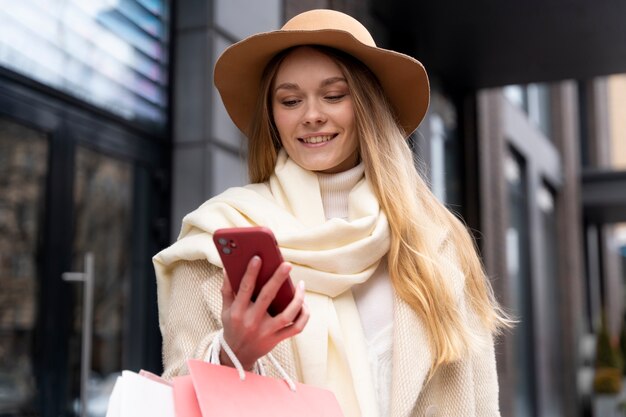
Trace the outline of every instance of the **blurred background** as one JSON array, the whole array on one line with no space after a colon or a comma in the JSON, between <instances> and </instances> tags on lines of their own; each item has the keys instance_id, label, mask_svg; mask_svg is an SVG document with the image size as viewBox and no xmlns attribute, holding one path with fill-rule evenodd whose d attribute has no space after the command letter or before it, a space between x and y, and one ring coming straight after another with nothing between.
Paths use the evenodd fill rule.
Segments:
<instances>
[{"instance_id":1,"label":"blurred background","mask_svg":"<svg viewBox=\"0 0 626 417\"><path fill-rule=\"evenodd\" d=\"M433 0L0 0L0 416L104 416L111 387L122 369L161 371L155 280L150 257L177 237L182 217L212 195L246 182L244 138L230 121L212 84L213 63L225 47L255 32L277 29L294 14L317 7L345 11L365 23L379 45L413 55L424 63L431 77L432 102L426 119L410 140L435 193L473 230L498 299L521 320L518 326L498 339L497 350L502 416L626 416L626 392L623 385L626 333L624 329L626 260L626 2L615 0L531 0L514 2Z\"/></svg>"}]
</instances>

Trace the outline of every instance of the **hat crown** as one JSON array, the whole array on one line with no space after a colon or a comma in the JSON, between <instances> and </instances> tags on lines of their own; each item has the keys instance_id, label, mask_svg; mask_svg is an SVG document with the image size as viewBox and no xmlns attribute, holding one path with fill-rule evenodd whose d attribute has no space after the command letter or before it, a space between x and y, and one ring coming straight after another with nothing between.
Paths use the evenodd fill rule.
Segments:
<instances>
[{"instance_id":1,"label":"hat crown","mask_svg":"<svg viewBox=\"0 0 626 417\"><path fill-rule=\"evenodd\" d=\"M376 47L376 43L369 32L359 21L348 15L338 11L318 9L319 10L311 10L300 14L292 18L282 27L281 31L305 31L328 30L335 30L347 32L353 36L359 41L364 44L372 47Z\"/></svg>"}]
</instances>

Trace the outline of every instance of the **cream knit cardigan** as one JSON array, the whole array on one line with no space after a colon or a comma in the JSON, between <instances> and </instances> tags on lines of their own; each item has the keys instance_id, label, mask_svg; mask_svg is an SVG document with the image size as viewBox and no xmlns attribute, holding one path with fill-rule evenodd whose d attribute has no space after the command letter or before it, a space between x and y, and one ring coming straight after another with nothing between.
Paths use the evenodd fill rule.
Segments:
<instances>
[{"instance_id":1,"label":"cream knit cardigan","mask_svg":"<svg viewBox=\"0 0 626 417\"><path fill-rule=\"evenodd\" d=\"M329 389L334 392L346 417L378 417L376 394L368 364L368 354L357 307L350 288L368 280L388 251L390 242L388 223L367 178L361 178L350 191L348 197L348 220L325 218L317 174L303 168L281 151L278 156L274 172L267 183L232 188L211 199L183 219L183 226L178 240L153 258L159 286L158 296L160 305L167 308L173 265L178 262L206 259L214 265L221 266L221 261L212 240L213 233L219 228L263 225L272 229L284 258L292 264L291 278L296 282L303 280L307 286L306 299L311 315L306 327L294 337L301 380L305 383Z\"/></svg>"},{"instance_id":2,"label":"cream knit cardigan","mask_svg":"<svg viewBox=\"0 0 626 417\"><path fill-rule=\"evenodd\" d=\"M428 347L426 329L422 321L406 303L396 297L394 305L394 329L392 373L391 417L433 417L437 416L458 417L477 417L500 416L498 404L498 389L493 342L490 334L481 330L476 316L467 310L464 295L459 301L459 306L468 325L480 332L487 343L484 350L473 353L461 361L443 366L427 382L427 375L433 355ZM161 309L162 322L164 378L170 379L175 376L187 374L186 359L193 358L208 360L208 350L215 333L221 328L221 288L223 277L222 270L204 260L179 262L174 268L170 290L170 301L166 310ZM288 339L274 349L273 354L292 377L298 378L292 343ZM272 372L272 365L266 364L271 376L280 377ZM462 281L460 274L452 270L455 279ZM442 251L452 250L449 246L444 245Z\"/></svg>"},{"instance_id":3,"label":"cream knit cardigan","mask_svg":"<svg viewBox=\"0 0 626 417\"><path fill-rule=\"evenodd\" d=\"M396 296L394 302L394 321L391 408L391 416L498 416L497 379L492 336L480 327L478 318L469 310L464 289L464 277L454 263L454 250L447 241L444 233L437 233L431 238L438 242L443 266L457 297L462 318L485 342L486 349L472 352L464 359L455 363L442 366L432 378L426 379L433 358L428 346L426 330L422 321L409 306ZM178 261L171 269L167 301L160 300L160 322L163 340L164 377L169 378L186 372L185 361L189 358L207 359L208 348L214 334L220 327L222 271L205 260ZM285 341L276 347L274 354L290 374L296 378L300 377L294 354L295 349L290 341Z\"/></svg>"}]
</instances>

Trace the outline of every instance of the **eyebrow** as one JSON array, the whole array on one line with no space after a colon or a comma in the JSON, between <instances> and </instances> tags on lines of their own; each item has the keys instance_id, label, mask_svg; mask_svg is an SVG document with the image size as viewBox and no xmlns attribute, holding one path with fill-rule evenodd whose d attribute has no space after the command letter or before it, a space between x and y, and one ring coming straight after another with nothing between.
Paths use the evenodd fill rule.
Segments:
<instances>
[{"instance_id":1,"label":"eyebrow","mask_svg":"<svg viewBox=\"0 0 626 417\"><path fill-rule=\"evenodd\" d=\"M321 86L324 87L339 82L346 82L346 79L343 77L332 77L322 81Z\"/></svg>"},{"instance_id":2,"label":"eyebrow","mask_svg":"<svg viewBox=\"0 0 626 417\"><path fill-rule=\"evenodd\" d=\"M325 79L321 82L320 86L323 87L339 82L347 82L345 78L343 77L333 77ZM282 83L275 88L274 91L278 91L279 89L294 90L298 90L300 87L295 83L284 82L286 83Z\"/></svg>"}]
</instances>

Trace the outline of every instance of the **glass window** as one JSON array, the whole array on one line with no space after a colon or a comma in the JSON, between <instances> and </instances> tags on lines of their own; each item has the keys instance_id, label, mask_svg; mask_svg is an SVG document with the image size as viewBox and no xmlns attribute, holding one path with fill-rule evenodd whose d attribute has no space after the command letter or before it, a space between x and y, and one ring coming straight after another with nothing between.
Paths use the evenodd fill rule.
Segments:
<instances>
[{"instance_id":1,"label":"glass window","mask_svg":"<svg viewBox=\"0 0 626 417\"><path fill-rule=\"evenodd\" d=\"M514 359L516 367L516 373L514 407L516 417L534 417L536 408L534 385L535 380L533 346L533 329L531 273L530 268L528 202L528 195L525 163L522 157L513 150L510 150L504 161L505 176L507 184L509 223L506 234L506 251L507 267L510 285L511 312L518 318L519 322L514 331Z\"/></svg>"},{"instance_id":2,"label":"glass window","mask_svg":"<svg viewBox=\"0 0 626 417\"><path fill-rule=\"evenodd\" d=\"M22 0L0 9L0 65L110 111L125 118L162 127L165 123L167 110L168 48L168 29L169 19L168 2L163 0L113 0L109 1L93 0L73 0L58 2L51 6L49 0Z\"/></svg>"},{"instance_id":3,"label":"glass window","mask_svg":"<svg viewBox=\"0 0 626 417\"><path fill-rule=\"evenodd\" d=\"M621 271L621 281L626 287L626 223L619 223L614 225L615 241L618 253L619 253L619 263L618 267ZM624 320L626 320L626 309L624 312ZM626 327L626 321L622 325Z\"/></svg>"},{"instance_id":4,"label":"glass window","mask_svg":"<svg viewBox=\"0 0 626 417\"><path fill-rule=\"evenodd\" d=\"M545 320L545 333L544 348L547 353L547 366L550 370L544 374L549 380L545 385L547 391L545 406L547 411L546 415L556 416L563 415L562 405L563 401L560 388L564 386L563 375L564 365L562 360L561 325L559 306L562 305L558 288L558 250L557 227L555 205L555 193L547 183L543 183L537 188L536 202L539 212L541 239L537 240L541 246L539 262L541 276L539 281L542 288L541 294L545 297L542 304L546 307Z\"/></svg>"},{"instance_id":5,"label":"glass window","mask_svg":"<svg viewBox=\"0 0 626 417\"><path fill-rule=\"evenodd\" d=\"M551 138L551 110L550 87L548 84L529 84L527 85L510 85L503 88L503 94L510 102L519 107L526 113L533 124L538 127L545 136L549 139Z\"/></svg>"},{"instance_id":6,"label":"glass window","mask_svg":"<svg viewBox=\"0 0 626 417\"><path fill-rule=\"evenodd\" d=\"M457 130L457 115L454 105L440 93L433 91L429 115L425 121L428 125L428 129L430 142L426 148L430 151L429 160L430 183L433 193L452 210L457 211L462 204L462 188L460 171L461 159L460 143Z\"/></svg>"},{"instance_id":7,"label":"glass window","mask_svg":"<svg viewBox=\"0 0 626 417\"><path fill-rule=\"evenodd\" d=\"M609 122L610 142L610 164L613 170L626 170L626 74L619 74L608 77Z\"/></svg>"},{"instance_id":8,"label":"glass window","mask_svg":"<svg viewBox=\"0 0 626 417\"><path fill-rule=\"evenodd\" d=\"M44 211L45 182L47 173L48 143L44 134L0 118L0 288L0 373L0 415L32 415L36 392L33 357L34 353L33 341L35 333L39 284L37 272L38 243L41 237L41 216Z\"/></svg>"},{"instance_id":9,"label":"glass window","mask_svg":"<svg viewBox=\"0 0 626 417\"><path fill-rule=\"evenodd\" d=\"M619 223L615 225L615 232L616 240L618 244L619 252L626 261L626 223ZM623 269L624 279L626 284L626 268Z\"/></svg>"},{"instance_id":10,"label":"glass window","mask_svg":"<svg viewBox=\"0 0 626 417\"><path fill-rule=\"evenodd\" d=\"M546 84L531 84L527 86L528 96L528 109L527 111L530 119L544 134L550 140L552 136L551 131L551 112L550 87Z\"/></svg>"},{"instance_id":11,"label":"glass window","mask_svg":"<svg viewBox=\"0 0 626 417\"><path fill-rule=\"evenodd\" d=\"M503 88L503 92L506 98L512 103L516 105L525 111L527 111L528 105L527 90L523 86L519 85L510 85Z\"/></svg>"},{"instance_id":12,"label":"glass window","mask_svg":"<svg viewBox=\"0 0 626 417\"><path fill-rule=\"evenodd\" d=\"M445 129L443 119L437 114L433 114L429 119L431 135L431 139L430 148L431 152L430 159L431 181L432 192L442 201L446 201L445 166Z\"/></svg>"}]
</instances>

